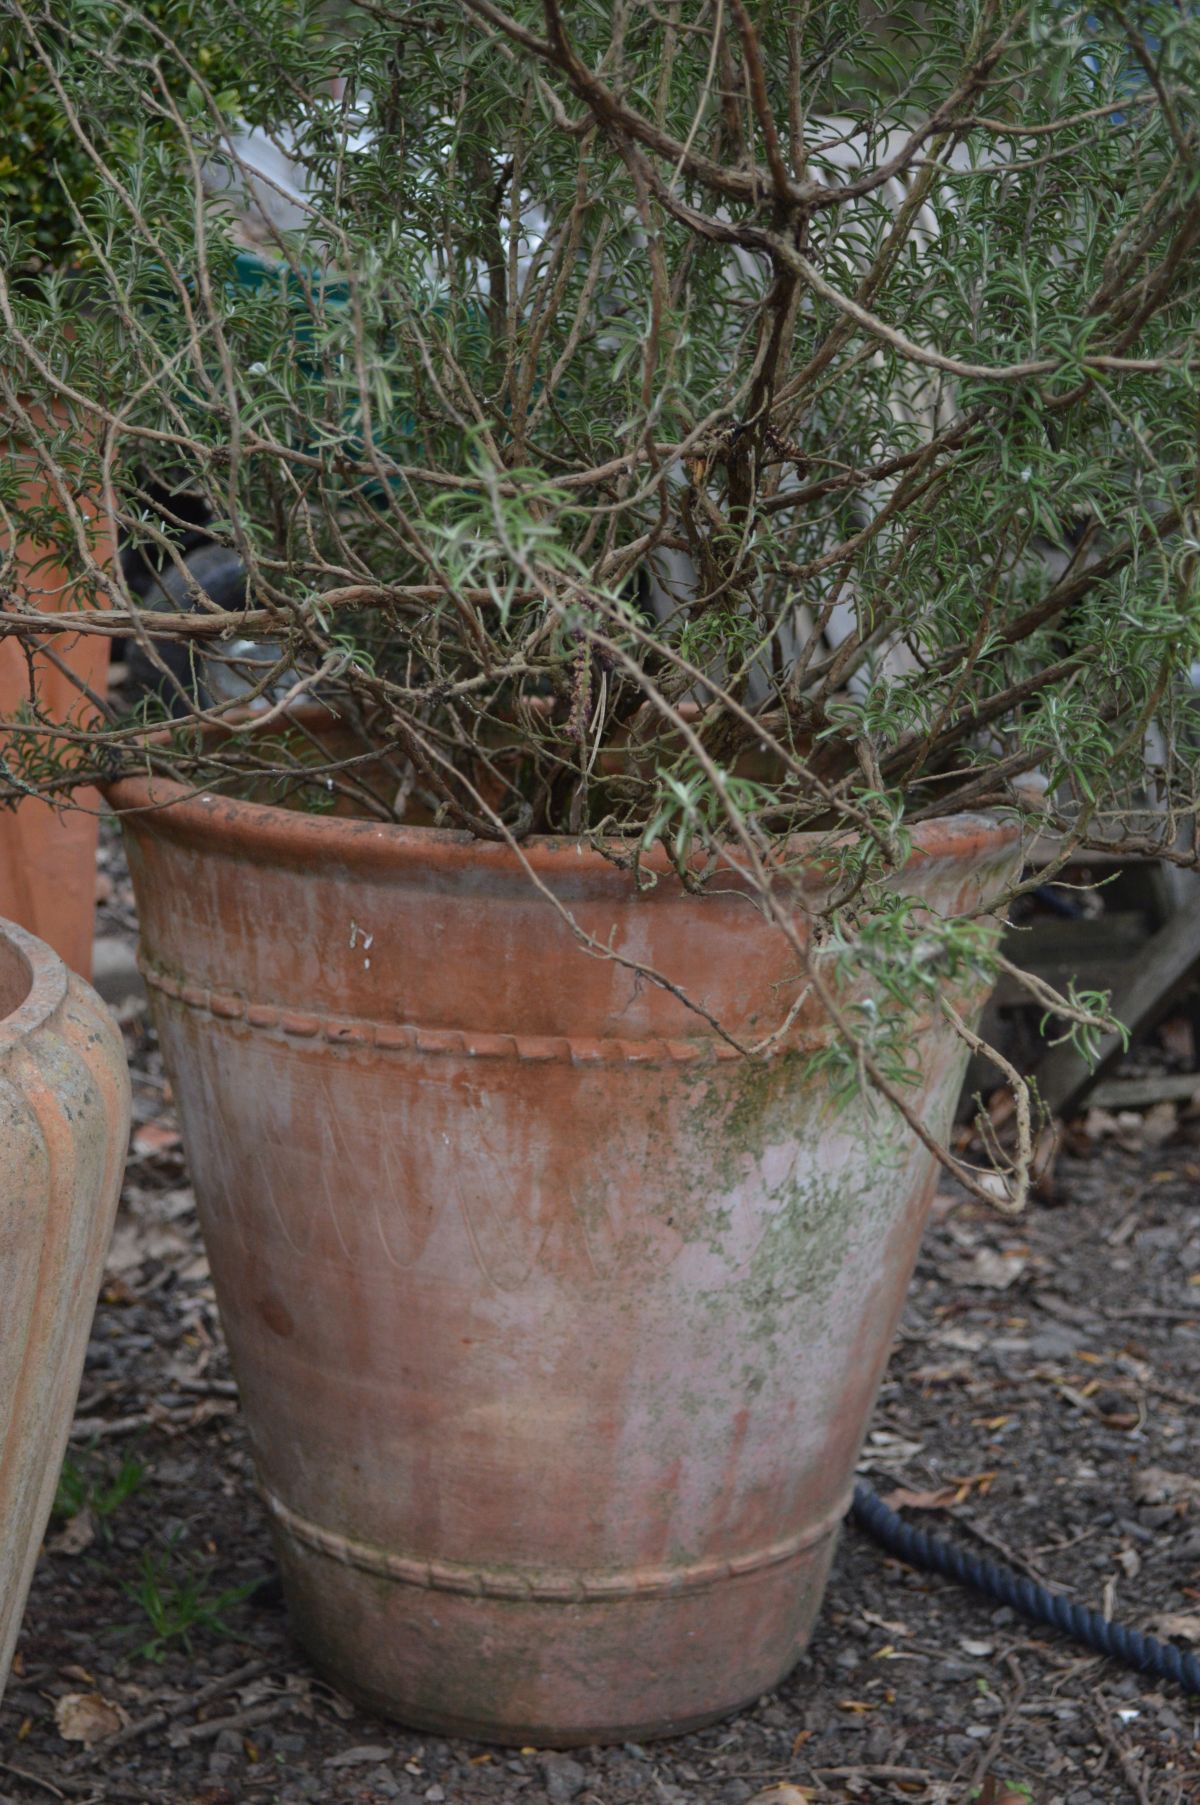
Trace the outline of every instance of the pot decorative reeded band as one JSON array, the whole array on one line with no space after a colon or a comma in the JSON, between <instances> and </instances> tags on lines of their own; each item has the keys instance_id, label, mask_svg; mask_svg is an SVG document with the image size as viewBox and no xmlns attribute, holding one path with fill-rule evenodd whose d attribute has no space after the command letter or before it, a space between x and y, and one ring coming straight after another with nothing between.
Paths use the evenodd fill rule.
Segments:
<instances>
[{"instance_id":1,"label":"pot decorative reeded band","mask_svg":"<svg viewBox=\"0 0 1200 1805\"><path fill-rule=\"evenodd\" d=\"M142 956L181 1120L216 1284L294 1624L317 1665L365 1702L415 1725L504 1742L562 1745L680 1731L728 1712L778 1682L805 1646L934 1186L931 1158L888 1109L835 1103L826 1084L799 1076L826 1030L803 1004L774 1057L748 1061L673 995L604 952L666 973L735 1035L760 1039L797 999L795 954L732 877L697 897L669 879L639 893L630 874L572 841L534 840L522 855L451 832L304 815L134 779L109 792L124 821L142 928ZM912 861L894 881L941 911L968 909L998 894L1017 857L1015 829L965 816L917 828ZM927 1023L913 1105L936 1134L949 1129L966 1051L940 1020Z\"/></svg>"},{"instance_id":2,"label":"pot decorative reeded band","mask_svg":"<svg viewBox=\"0 0 1200 1805\"><path fill-rule=\"evenodd\" d=\"M0 1315L0 1685L3 1689L42 1535L49 1515L67 1439L125 1163L129 1122L129 1084L121 1033L96 995L44 944L10 922L0 921L0 1264L5 1296Z\"/></svg>"}]
</instances>

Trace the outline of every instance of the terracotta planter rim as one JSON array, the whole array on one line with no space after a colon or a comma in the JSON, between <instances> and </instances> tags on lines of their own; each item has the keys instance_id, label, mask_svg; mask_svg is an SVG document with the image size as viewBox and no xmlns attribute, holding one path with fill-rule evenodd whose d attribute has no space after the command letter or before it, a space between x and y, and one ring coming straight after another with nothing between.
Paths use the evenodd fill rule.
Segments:
<instances>
[{"instance_id":1,"label":"terracotta planter rim","mask_svg":"<svg viewBox=\"0 0 1200 1805\"><path fill-rule=\"evenodd\" d=\"M68 974L64 963L50 947L13 922L0 918L0 941L13 950L25 971L27 983L20 1000L9 1012L0 1016L0 1057L10 1052L32 1033L43 1026L67 996Z\"/></svg>"},{"instance_id":2,"label":"terracotta planter rim","mask_svg":"<svg viewBox=\"0 0 1200 1805\"><path fill-rule=\"evenodd\" d=\"M104 788L105 799L118 814L153 814L152 831L172 837L216 836L229 852L259 860L320 857L367 869L412 865L446 871L500 867L522 872L526 864L538 875L562 874L569 859L571 870L583 877L615 872L612 861L577 837L552 835L531 836L519 842L520 856L505 842L485 840L465 830L404 825L298 811L212 792L199 793L171 780L138 776L119 779ZM910 866L920 860L967 861L1011 844L1021 833L1020 821L991 812L969 812L919 822L911 829L914 843ZM787 851L798 858L828 843L828 834L807 831L790 837ZM643 866L660 873L673 869L665 849L659 843L643 859Z\"/></svg>"}]
</instances>

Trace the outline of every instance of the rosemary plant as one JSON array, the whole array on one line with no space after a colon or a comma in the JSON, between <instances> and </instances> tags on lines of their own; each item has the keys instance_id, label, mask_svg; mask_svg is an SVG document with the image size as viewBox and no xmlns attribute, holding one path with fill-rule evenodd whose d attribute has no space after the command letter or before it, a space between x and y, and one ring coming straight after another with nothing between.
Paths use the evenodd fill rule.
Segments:
<instances>
[{"instance_id":1,"label":"rosemary plant","mask_svg":"<svg viewBox=\"0 0 1200 1805\"><path fill-rule=\"evenodd\" d=\"M1189 865L1197 861L1197 322L1200 318L1200 22L1175 5L948 0L885 9L801 0L370 0L337 8L221 0L143 14L123 0L0 0L6 30L89 179L75 190L70 268L0 283L7 524L31 456L48 483L35 528L75 572L65 624L127 639L154 680L132 716L96 697L93 724L66 734L32 710L7 723L0 797L52 796L134 767L319 808L333 799L510 843L547 833L583 837L635 872L657 842L690 886L737 862L835 1012L833 971L856 971L910 1005L930 996L947 970L992 968L993 923L933 920L886 889L917 822L965 810L1013 810L1072 852L1113 842ZM844 1062L902 1107L911 1051L887 1012L839 1022ZM798 831L821 836L832 883L802 936L775 894ZM54 657L52 627L9 582L0 623L35 659ZM243 573L231 600L191 576L197 522ZM30 224L10 209L2 264L27 268ZM1058 1020L1086 1034L1104 1019L1101 1000L1060 1002Z\"/></svg>"}]
</instances>

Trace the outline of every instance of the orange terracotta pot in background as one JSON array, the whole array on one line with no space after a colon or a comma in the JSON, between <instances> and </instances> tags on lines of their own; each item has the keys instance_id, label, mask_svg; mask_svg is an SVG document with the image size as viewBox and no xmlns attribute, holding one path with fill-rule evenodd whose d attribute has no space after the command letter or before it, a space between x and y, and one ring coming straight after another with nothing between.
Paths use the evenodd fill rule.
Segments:
<instances>
[{"instance_id":1,"label":"orange terracotta pot in background","mask_svg":"<svg viewBox=\"0 0 1200 1805\"><path fill-rule=\"evenodd\" d=\"M748 1063L667 992L607 958L588 954L509 849L446 831L316 817L126 779L109 793L119 811L174 804L124 817L151 994L294 1625L317 1664L366 1703L427 1729L548 1746L672 1733L724 1714L776 1684L798 1658L814 1621L870 1412L911 1273L935 1176L931 1158L887 1110L835 1103L825 1082L802 1077L802 1056L826 1034L814 1010L802 1008L775 1057ZM649 892L580 843L543 839L524 848L539 880L594 941L666 973L739 1035L760 1037L796 998L794 955L732 878L695 897L662 872ZM940 910L967 909L998 893L1018 857L1014 828L967 816L917 828L912 863L894 881ZM921 1081L910 1098L935 1134L949 1129L966 1053L939 1017L923 1028Z\"/></svg>"},{"instance_id":2,"label":"orange terracotta pot in background","mask_svg":"<svg viewBox=\"0 0 1200 1805\"><path fill-rule=\"evenodd\" d=\"M99 795L91 788L76 793L77 808L55 808L33 797L12 808L0 808L0 916L14 920L51 946L73 971L86 979L91 976ZM110 646L106 636L62 633L45 641L68 669L62 671L43 656L35 658L36 700L52 721L83 725L96 713L70 674L98 696L105 694ZM16 592L20 608L52 613L83 605L81 588L47 548L21 532L22 507L10 510L16 529L10 534L0 520L0 550L8 587ZM30 671L23 644L10 636L0 640L0 720L11 719L31 697ZM44 481L32 473L21 492L25 509L39 505L47 493Z\"/></svg>"},{"instance_id":3,"label":"orange terracotta pot in background","mask_svg":"<svg viewBox=\"0 0 1200 1805\"><path fill-rule=\"evenodd\" d=\"M0 1307L0 1691L5 1681L33 1568L52 1502L69 1430L124 1168L129 1124L129 1085L121 1033L98 998L50 949L10 922L0 921L0 1248L3 1252L3 1301Z\"/></svg>"}]
</instances>

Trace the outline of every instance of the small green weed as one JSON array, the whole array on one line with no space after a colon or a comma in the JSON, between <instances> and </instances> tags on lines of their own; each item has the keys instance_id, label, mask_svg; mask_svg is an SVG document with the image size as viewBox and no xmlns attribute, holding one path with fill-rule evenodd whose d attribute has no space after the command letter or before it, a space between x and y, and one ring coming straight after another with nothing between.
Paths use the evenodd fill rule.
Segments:
<instances>
[{"instance_id":1,"label":"small green weed","mask_svg":"<svg viewBox=\"0 0 1200 1805\"><path fill-rule=\"evenodd\" d=\"M100 1524L105 1522L131 1497L140 1490L147 1476L145 1465L132 1454L126 1454L115 1469L107 1461L99 1470L86 1468L67 1455L61 1468L51 1515L57 1520L68 1521L88 1509Z\"/></svg>"},{"instance_id":2,"label":"small green weed","mask_svg":"<svg viewBox=\"0 0 1200 1805\"><path fill-rule=\"evenodd\" d=\"M160 1662L171 1643L178 1641L188 1653L192 1652L192 1636L198 1632L231 1633L223 1615L255 1591L258 1581L214 1591L211 1571L184 1555L176 1542L171 1542L164 1551L143 1550L137 1580L123 1582L123 1591L141 1610L153 1634L137 1651L140 1657ZM129 1626L137 1634L138 1626Z\"/></svg>"}]
</instances>

